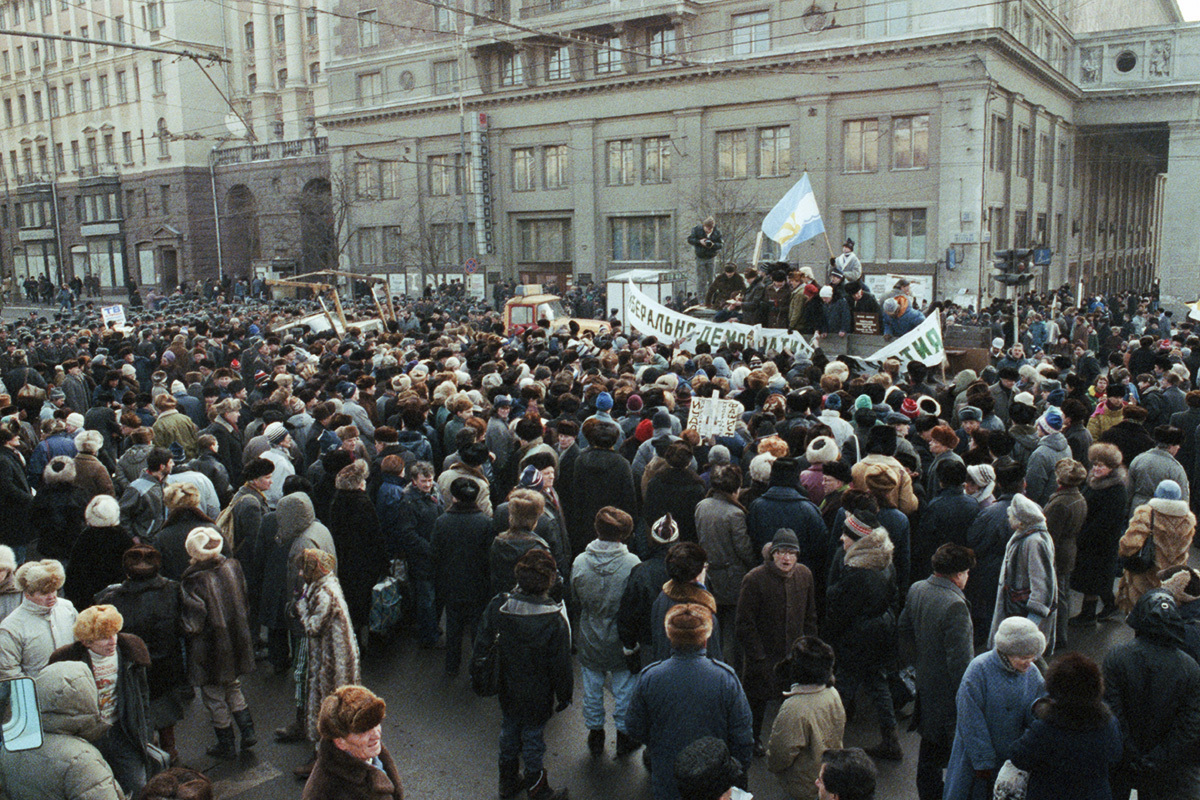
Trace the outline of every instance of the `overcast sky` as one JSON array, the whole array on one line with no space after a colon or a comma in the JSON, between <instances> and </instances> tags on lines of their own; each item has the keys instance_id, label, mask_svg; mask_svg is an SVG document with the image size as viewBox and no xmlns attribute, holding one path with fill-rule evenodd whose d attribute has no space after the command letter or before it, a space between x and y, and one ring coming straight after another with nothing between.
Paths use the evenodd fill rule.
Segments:
<instances>
[{"instance_id":1,"label":"overcast sky","mask_svg":"<svg viewBox=\"0 0 1200 800\"><path fill-rule=\"evenodd\" d=\"M1200 0L1177 0L1183 15L1186 20L1195 20L1200 19Z\"/></svg>"}]
</instances>

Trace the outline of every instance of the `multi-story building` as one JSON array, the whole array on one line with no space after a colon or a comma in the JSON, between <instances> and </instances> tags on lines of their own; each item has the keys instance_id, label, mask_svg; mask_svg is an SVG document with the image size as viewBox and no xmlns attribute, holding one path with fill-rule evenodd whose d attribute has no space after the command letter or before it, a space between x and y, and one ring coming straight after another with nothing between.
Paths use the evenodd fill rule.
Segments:
<instances>
[{"instance_id":1,"label":"multi-story building","mask_svg":"<svg viewBox=\"0 0 1200 800\"><path fill-rule=\"evenodd\" d=\"M0 167L4 183L0 209L0 269L20 281L45 274L55 281L94 275L103 287L123 287L127 280L163 287L223 274L245 276L278 263L296 265L304 258L300 229L323 228L328 212L327 158L313 121L323 96L321 19L317 8L241 0L233 4L124 0L76 3L65 0L16 0L0 3L0 28L88 40L49 39L12 35L0 36L0 107L5 125L0 134ZM180 51L219 57L220 62L175 55Z\"/></svg>"},{"instance_id":2,"label":"multi-story building","mask_svg":"<svg viewBox=\"0 0 1200 800\"><path fill-rule=\"evenodd\" d=\"M329 67L330 111L319 117L329 136L334 205L344 209L342 262L360 271L404 273L407 287L462 274L465 257L475 254L490 276L558 282L595 280L629 266L692 270L693 256L685 240L693 225L711 213L725 234L727 258L748 262L762 217L805 172L810 176L834 252L851 237L869 273L922 275L936 294L969 300L1003 291L990 277L994 250L1039 245L1051 250L1050 263L1036 267L1039 286L1082 280L1089 290L1144 284L1160 261L1164 228L1186 238L1190 270L1200 263L1200 227L1196 207L1173 209L1171 174L1194 171L1195 145L1177 151L1180 129L1192 140L1191 103L1171 106L1166 97L1195 96L1200 67L1171 58L1200 37L1197 26L1184 24L1174 0L1099 4L1086 0L936 0L918 5L907 0L721 0L461 0L380 5L342 0ZM820 236L791 252L794 259L820 267L830 254ZM1144 95L1160 98L1149 117L1133 100Z\"/></svg>"}]
</instances>

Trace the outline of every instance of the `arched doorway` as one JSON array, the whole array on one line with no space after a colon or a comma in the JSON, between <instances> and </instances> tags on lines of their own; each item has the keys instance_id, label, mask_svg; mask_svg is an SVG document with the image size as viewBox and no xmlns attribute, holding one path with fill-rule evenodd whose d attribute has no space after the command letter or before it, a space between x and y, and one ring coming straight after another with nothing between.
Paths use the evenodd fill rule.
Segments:
<instances>
[{"instance_id":1,"label":"arched doorway","mask_svg":"<svg viewBox=\"0 0 1200 800\"><path fill-rule=\"evenodd\" d=\"M239 184L230 188L226 195L226 212L222 224L222 244L226 273L232 276L250 278L252 273L252 261L260 258L260 244L256 203L253 193L245 185Z\"/></svg>"},{"instance_id":2,"label":"arched doorway","mask_svg":"<svg viewBox=\"0 0 1200 800\"><path fill-rule=\"evenodd\" d=\"M303 187L299 200L299 209L302 247L302 271L307 272L336 267L337 245L330 182L322 177L310 181Z\"/></svg>"}]
</instances>

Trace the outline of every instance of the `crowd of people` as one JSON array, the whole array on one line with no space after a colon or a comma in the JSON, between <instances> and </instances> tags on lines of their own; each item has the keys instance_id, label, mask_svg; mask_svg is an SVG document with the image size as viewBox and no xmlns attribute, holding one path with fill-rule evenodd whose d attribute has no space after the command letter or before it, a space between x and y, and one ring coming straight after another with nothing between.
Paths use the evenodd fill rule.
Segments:
<instances>
[{"instance_id":1,"label":"crowd of people","mask_svg":"<svg viewBox=\"0 0 1200 800\"><path fill-rule=\"evenodd\" d=\"M1195 527L1200 333L1133 292L1073 306L1064 293L1026 296L1016 310L1000 301L982 311L935 302L920 312L905 281L880 301L865 291L849 241L821 287L808 269L724 269L706 299L742 321L832 335L848 334L849 312L874 307L888 336L900 336L930 313L956 324L996 325L989 366L941 379L922 363L888 360L865 371L853 360L701 344L691 353L613 323L604 336L541 325L510 336L495 310L459 294L399 300L400 317L378 333L351 324L342 337L294 326L309 304L186 295L132 314L125 329L103 324L89 305L0 327L0 677L36 680L49 747L36 758L0 753L0 780L13 798L171 797L205 780L180 765L174 727L188 714L205 713L214 733L208 755L231 759L259 740L241 682L259 666L294 680L294 716L274 738L311 745L296 771L307 797L402 797L402 772L381 741L386 702L362 683L361 658L386 655L388 637L411 636L421 648L444 648L444 672L499 700L498 785L500 797L565 798L546 770L546 722L578 699L591 755L642 756L655 800L715 800L747 788L748 767L759 758L790 798L874 798L877 762L903 760L899 721L915 701L917 797L971 800L1008 788L1033 798L1182 798L1200 794L1200 573L1187 566ZM693 398L718 394L744 409L733 436L703 436L688 419ZM1124 622L1136 633L1097 663L1070 648L1079 628ZM843 746L846 723L873 718L880 740L866 751ZM591 288L572 300L605 308Z\"/></svg>"}]
</instances>

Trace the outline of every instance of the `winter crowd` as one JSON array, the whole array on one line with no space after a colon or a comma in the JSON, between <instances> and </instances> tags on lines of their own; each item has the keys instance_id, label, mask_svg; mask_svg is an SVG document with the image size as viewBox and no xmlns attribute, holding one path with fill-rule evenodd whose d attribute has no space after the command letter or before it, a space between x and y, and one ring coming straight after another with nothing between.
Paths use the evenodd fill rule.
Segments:
<instances>
[{"instance_id":1,"label":"winter crowd","mask_svg":"<svg viewBox=\"0 0 1200 800\"><path fill-rule=\"evenodd\" d=\"M1200 458L1200 331L1158 312L1154 300L1127 293L1075 306L1060 296L1028 296L1016 310L999 302L971 321L997 324L989 366L943 377L919 362L872 364L702 344L692 353L613 324L602 337L543 324L510 336L494 311L415 301L381 334L351 324L343 337L288 325L306 310L297 300L227 305L198 298L134 315L125 331L102 325L90 308L0 328L0 676L35 680L46 738L39 750L0 754L0 790L15 800L211 797L204 776L180 765L174 727L190 712L208 715L214 758L233 758L259 739L241 683L258 666L294 679L294 717L274 738L310 744L300 767L305 798L403 798L401 772L382 741L385 701L362 684L360 661L400 632L444 653L444 672L499 700L498 783L500 797L565 798L546 772L546 722L580 697L589 752L626 759L641 751L654 800L744 798L750 764L760 758L790 798L875 798L876 761L901 761L900 724L919 733L915 793L920 799L983 800L998 791L1037 800L1200 797L1200 573L1188 567L1197 500L1188 491ZM762 324L840 334L841 305L862 302L863 284L846 278L844 257L819 289L809 274L753 271L767 298L784 290ZM717 393L745 409L733 436L701 436L688 422L692 398ZM1124 623L1135 634L1096 663L1068 645L1083 628ZM921 313L902 286L877 306L887 333L899 337ZM859 714L877 722L880 741L866 750L843 747L845 723ZM754 301L746 284L713 303L739 315ZM959 314L937 303L925 313Z\"/></svg>"}]
</instances>

